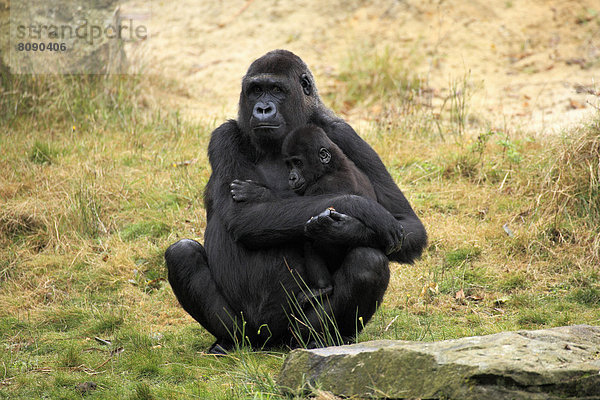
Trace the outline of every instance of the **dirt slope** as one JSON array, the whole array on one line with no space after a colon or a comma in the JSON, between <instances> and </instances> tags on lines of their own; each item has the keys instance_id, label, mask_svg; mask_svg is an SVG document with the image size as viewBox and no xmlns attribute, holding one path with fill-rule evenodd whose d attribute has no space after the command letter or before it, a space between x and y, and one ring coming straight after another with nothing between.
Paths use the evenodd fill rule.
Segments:
<instances>
[{"instance_id":1,"label":"dirt slope","mask_svg":"<svg viewBox=\"0 0 600 400\"><path fill-rule=\"evenodd\" d=\"M226 0L216 1L177 0L152 2L152 17L148 22L151 38L131 51L132 57L147 65L146 70L173 79L181 89L157 92L160 100L177 106L189 118L212 120L235 116L240 80L251 61L273 48L286 48L300 55L315 73L318 85L323 86L346 58L349 51L371 47L389 50L418 63L417 71L440 98L453 82L468 79L470 96L469 107L479 120L502 129L519 129L539 133L553 132L578 121L595 111L597 97L589 94L600 90L594 83L600 72L600 2L589 0L553 1L544 0L487 2L474 0L425 1L322 1L312 0L246 1ZM128 2L123 8L125 13L145 3Z\"/></svg>"}]
</instances>

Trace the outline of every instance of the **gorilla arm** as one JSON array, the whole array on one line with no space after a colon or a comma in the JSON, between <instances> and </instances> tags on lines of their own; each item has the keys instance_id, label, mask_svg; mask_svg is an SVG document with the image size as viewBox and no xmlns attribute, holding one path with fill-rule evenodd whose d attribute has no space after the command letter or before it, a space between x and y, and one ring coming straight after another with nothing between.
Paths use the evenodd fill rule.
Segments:
<instances>
[{"instance_id":1,"label":"gorilla arm","mask_svg":"<svg viewBox=\"0 0 600 400\"><path fill-rule=\"evenodd\" d=\"M258 180L256 166L251 160L255 157L248 152L252 145L245 141L235 121L228 121L213 132L209 146L209 158L213 171L205 192L205 200L208 221L214 217L218 217L236 240L251 248L271 247L299 240L304 237L305 225L308 220L330 207L334 207L340 214L347 214L347 218L322 218L313 233L312 237L321 235L323 240L335 238L353 246L362 246L386 249L394 247L402 238L401 227L387 210L372 200L350 195L329 195L282 198L264 202L237 202L232 199L230 184L236 179Z\"/></svg>"}]
</instances>

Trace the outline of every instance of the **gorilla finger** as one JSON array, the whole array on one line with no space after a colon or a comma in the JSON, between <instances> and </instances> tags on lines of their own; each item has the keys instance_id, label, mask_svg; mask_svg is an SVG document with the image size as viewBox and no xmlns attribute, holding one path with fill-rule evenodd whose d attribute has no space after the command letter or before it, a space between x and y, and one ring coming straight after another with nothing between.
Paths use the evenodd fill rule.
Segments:
<instances>
[{"instance_id":1,"label":"gorilla finger","mask_svg":"<svg viewBox=\"0 0 600 400\"><path fill-rule=\"evenodd\" d=\"M325 216L320 214L320 215L312 217L310 220L305 223L304 228L305 233L315 233L324 231L327 227L331 226L334 221L328 216Z\"/></svg>"},{"instance_id":2,"label":"gorilla finger","mask_svg":"<svg viewBox=\"0 0 600 400\"><path fill-rule=\"evenodd\" d=\"M347 220L352 217L349 217L348 215L341 213L338 212L334 210L331 210L329 216L335 221L340 222L346 220Z\"/></svg>"},{"instance_id":3,"label":"gorilla finger","mask_svg":"<svg viewBox=\"0 0 600 400\"><path fill-rule=\"evenodd\" d=\"M391 245L387 247L386 246L385 253L387 255L389 255L396 252L400 251L402 248L402 244L401 242L397 242L397 243Z\"/></svg>"},{"instance_id":4,"label":"gorilla finger","mask_svg":"<svg viewBox=\"0 0 600 400\"><path fill-rule=\"evenodd\" d=\"M244 195L233 190L231 192L232 197L234 201L241 202L246 200L246 198Z\"/></svg>"},{"instance_id":5,"label":"gorilla finger","mask_svg":"<svg viewBox=\"0 0 600 400\"><path fill-rule=\"evenodd\" d=\"M325 210L319 214L310 218L304 225L314 223L318 220L324 218L329 218L331 213L330 209L327 209Z\"/></svg>"},{"instance_id":6,"label":"gorilla finger","mask_svg":"<svg viewBox=\"0 0 600 400\"><path fill-rule=\"evenodd\" d=\"M401 250L402 248L405 237L403 232L403 228L400 224L401 229L393 233L395 234L390 237L390 244L387 246L385 251L387 256L388 255Z\"/></svg>"},{"instance_id":7,"label":"gorilla finger","mask_svg":"<svg viewBox=\"0 0 600 400\"><path fill-rule=\"evenodd\" d=\"M322 212L316 216L318 217L316 218L323 217L330 217L332 213L332 212L331 208L328 208Z\"/></svg>"}]
</instances>

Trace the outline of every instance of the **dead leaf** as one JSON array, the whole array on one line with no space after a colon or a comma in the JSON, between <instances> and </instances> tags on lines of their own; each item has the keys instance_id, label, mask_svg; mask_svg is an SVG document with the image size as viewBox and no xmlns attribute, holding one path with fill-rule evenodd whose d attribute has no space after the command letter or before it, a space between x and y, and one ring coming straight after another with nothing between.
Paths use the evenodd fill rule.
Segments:
<instances>
[{"instance_id":1,"label":"dead leaf","mask_svg":"<svg viewBox=\"0 0 600 400\"><path fill-rule=\"evenodd\" d=\"M569 100L569 105L570 109L582 109L586 107L585 104L582 103L572 99Z\"/></svg>"},{"instance_id":2,"label":"dead leaf","mask_svg":"<svg viewBox=\"0 0 600 400\"><path fill-rule=\"evenodd\" d=\"M434 295L439 293L439 287L437 283L436 282L432 282L428 284L427 284L423 287L421 292L420 297L424 298L428 298Z\"/></svg>"},{"instance_id":3,"label":"dead leaf","mask_svg":"<svg viewBox=\"0 0 600 400\"><path fill-rule=\"evenodd\" d=\"M460 289L455 295L455 299L461 301L465 299L465 295L463 289Z\"/></svg>"}]
</instances>

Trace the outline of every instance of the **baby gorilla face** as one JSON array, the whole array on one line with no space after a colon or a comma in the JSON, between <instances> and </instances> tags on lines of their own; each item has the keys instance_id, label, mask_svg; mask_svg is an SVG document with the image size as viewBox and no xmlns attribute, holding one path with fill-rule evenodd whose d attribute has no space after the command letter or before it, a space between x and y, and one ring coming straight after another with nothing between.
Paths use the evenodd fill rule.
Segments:
<instances>
[{"instance_id":1,"label":"baby gorilla face","mask_svg":"<svg viewBox=\"0 0 600 400\"><path fill-rule=\"evenodd\" d=\"M289 171L289 176L288 183L290 188L300 195L304 194L307 188L316 183L317 180L327 173L329 165L332 159L330 148L331 141L327 137L324 131L316 126L309 125L304 127L296 129L289 133L284 142L282 151Z\"/></svg>"}]
</instances>

